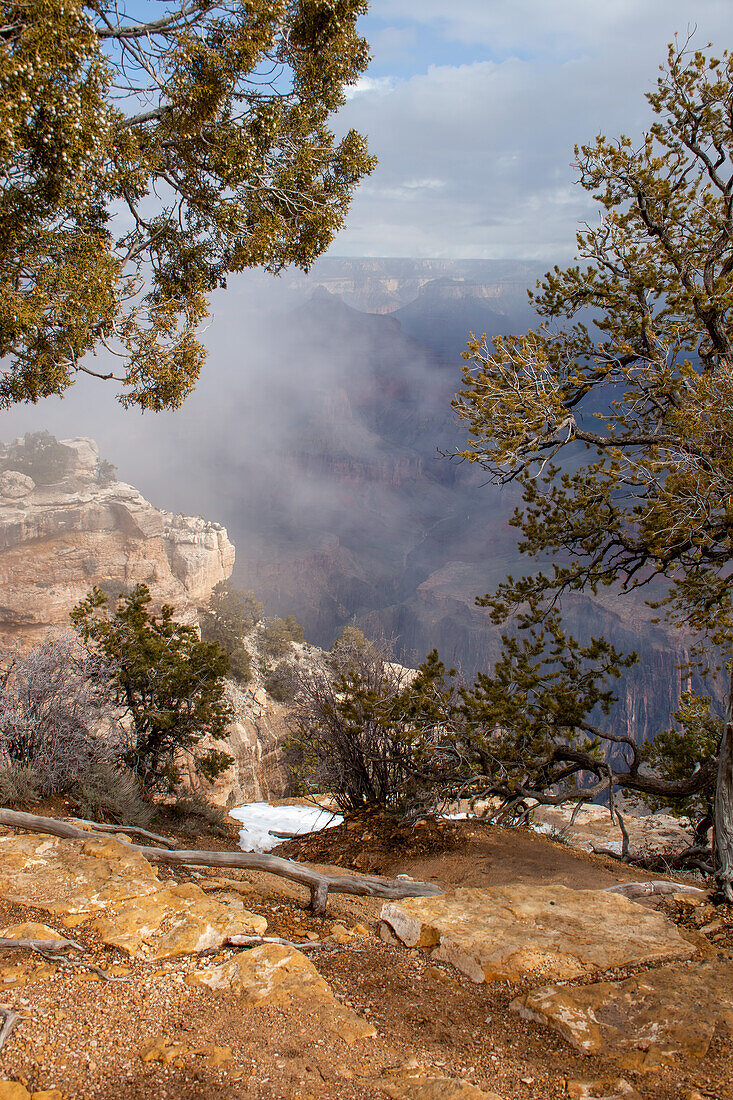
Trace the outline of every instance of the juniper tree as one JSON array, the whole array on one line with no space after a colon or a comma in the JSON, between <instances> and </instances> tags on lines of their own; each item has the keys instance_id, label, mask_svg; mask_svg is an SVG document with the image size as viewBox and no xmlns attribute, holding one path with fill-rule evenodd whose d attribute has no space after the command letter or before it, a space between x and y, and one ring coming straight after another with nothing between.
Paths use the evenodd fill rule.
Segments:
<instances>
[{"instance_id":1,"label":"juniper tree","mask_svg":"<svg viewBox=\"0 0 733 1100\"><path fill-rule=\"evenodd\" d=\"M327 123L369 60L366 43L356 32L356 19L367 5L361 0L157 0L137 10L104 0L0 0L0 407L64 392L80 371L120 381L120 402L146 409L176 408L193 388L206 355L196 333L207 312L207 296L234 272L257 265L275 273L290 263L306 268L330 243L344 219L355 184L374 165L363 138L353 130L337 141ZM95 366L89 356L106 347L119 367Z\"/></svg>"},{"instance_id":2,"label":"juniper tree","mask_svg":"<svg viewBox=\"0 0 733 1100\"><path fill-rule=\"evenodd\" d=\"M485 468L497 484L516 480L523 490L523 506L514 515L522 552L554 561L551 567L507 583L479 600L501 622L518 612L520 624L541 632L547 611L569 592L596 591L614 584L629 592L660 580L667 586L661 610L673 622L705 638L699 656L711 673L715 655L733 653L733 608L730 578L733 542L733 61L727 52L717 57L674 43L649 101L655 119L641 142L601 137L575 150L580 182L600 204L600 221L578 233L578 264L548 273L531 298L544 323L525 334L469 341L463 388L454 405L471 433L463 457ZM663 798L700 791L716 767L715 832L718 878L723 896L733 901L733 689L717 751L693 774L664 783ZM549 741L526 775L526 786L546 791L549 778L572 796L581 766L602 778L604 765L570 743L584 731L569 708L563 725L560 705ZM638 755L630 744L626 767L618 767L607 781L648 791L655 781L639 772Z\"/></svg>"}]
</instances>

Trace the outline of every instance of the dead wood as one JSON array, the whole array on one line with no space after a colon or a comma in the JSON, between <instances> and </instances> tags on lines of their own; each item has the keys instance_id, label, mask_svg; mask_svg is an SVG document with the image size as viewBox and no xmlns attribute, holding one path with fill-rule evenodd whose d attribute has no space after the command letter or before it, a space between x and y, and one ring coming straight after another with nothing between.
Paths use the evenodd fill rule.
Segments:
<instances>
[{"instance_id":1,"label":"dead wood","mask_svg":"<svg viewBox=\"0 0 733 1100\"><path fill-rule=\"evenodd\" d=\"M679 893L686 893L705 896L707 892L700 888L665 880L652 880L644 882L632 882L620 884L605 888L603 892L618 893L632 900L639 897Z\"/></svg>"},{"instance_id":2,"label":"dead wood","mask_svg":"<svg viewBox=\"0 0 733 1100\"><path fill-rule=\"evenodd\" d=\"M157 842L162 846L174 850L179 848L178 843L141 827L133 826L124 826L71 817L63 819L70 823L88 826L96 832L113 833L121 833L132 836L136 836Z\"/></svg>"},{"instance_id":3,"label":"dead wood","mask_svg":"<svg viewBox=\"0 0 733 1100\"><path fill-rule=\"evenodd\" d=\"M302 884L311 891L311 911L319 916L325 913L329 891L356 895L394 899L413 896L433 896L444 892L437 884L402 878L386 879L381 877L323 873L298 862L263 853L192 850L174 851L129 843L130 850L138 852L151 862L190 867L228 867L266 872ZM66 821L0 808L0 824L35 832L42 832L68 839L90 840L90 833Z\"/></svg>"},{"instance_id":4,"label":"dead wood","mask_svg":"<svg viewBox=\"0 0 733 1100\"><path fill-rule=\"evenodd\" d=\"M11 1033L19 1023L21 1019L20 1015L11 1009L0 1007L0 1016L3 1020L3 1024L0 1030L0 1050L1 1052Z\"/></svg>"}]
</instances>

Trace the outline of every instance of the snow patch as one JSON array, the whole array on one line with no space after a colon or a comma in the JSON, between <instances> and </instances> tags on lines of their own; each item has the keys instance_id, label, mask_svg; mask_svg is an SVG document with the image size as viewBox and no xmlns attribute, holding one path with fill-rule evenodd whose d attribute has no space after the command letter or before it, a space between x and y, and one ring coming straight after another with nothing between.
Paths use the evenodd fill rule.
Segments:
<instances>
[{"instance_id":1,"label":"snow patch","mask_svg":"<svg viewBox=\"0 0 733 1100\"><path fill-rule=\"evenodd\" d=\"M239 841L240 848L245 851L266 852L283 842L283 838L271 835L271 831L302 834L318 831L340 824L344 819L341 815L314 806L288 805L275 806L265 802L244 804L229 811L230 816L242 824Z\"/></svg>"}]
</instances>

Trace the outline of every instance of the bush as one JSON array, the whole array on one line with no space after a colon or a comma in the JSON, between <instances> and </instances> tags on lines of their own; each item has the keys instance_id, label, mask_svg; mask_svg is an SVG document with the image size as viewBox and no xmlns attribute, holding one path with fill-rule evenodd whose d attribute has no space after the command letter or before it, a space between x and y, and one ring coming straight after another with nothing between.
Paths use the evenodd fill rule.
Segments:
<instances>
[{"instance_id":1,"label":"bush","mask_svg":"<svg viewBox=\"0 0 733 1100\"><path fill-rule=\"evenodd\" d=\"M231 765L233 759L225 752L213 748L203 751L198 747L204 739L224 740L232 710L225 698L225 676L229 669L229 660L219 643L202 641L194 627L175 621L172 608L164 604L159 615L150 612L151 597L147 586L140 584L128 595L122 596L114 612L110 612L108 597L97 588L71 612L72 621L84 643L112 665L111 685L113 700L129 720L132 735L122 759L137 774L147 791L177 789L186 756L200 775L209 780Z\"/></svg>"},{"instance_id":2,"label":"bush","mask_svg":"<svg viewBox=\"0 0 733 1100\"><path fill-rule=\"evenodd\" d=\"M294 615L289 615L282 619L270 619L261 630L257 640L258 649L263 656L274 659L282 658L290 652L292 642L302 642L304 638L304 630Z\"/></svg>"},{"instance_id":3,"label":"bush","mask_svg":"<svg viewBox=\"0 0 733 1100\"><path fill-rule=\"evenodd\" d=\"M97 764L68 789L68 797L78 816L85 818L108 820L127 825L148 826L154 815L154 808L144 799L140 782L132 771L120 766Z\"/></svg>"},{"instance_id":4,"label":"bush","mask_svg":"<svg viewBox=\"0 0 733 1100\"><path fill-rule=\"evenodd\" d=\"M264 677L264 686L267 692L277 701L284 703L292 701L295 694L296 685L291 667L285 662L281 662Z\"/></svg>"},{"instance_id":5,"label":"bush","mask_svg":"<svg viewBox=\"0 0 733 1100\"><path fill-rule=\"evenodd\" d=\"M28 807L40 799L40 785L34 768L30 765L10 763L0 768L0 805L7 807Z\"/></svg>"},{"instance_id":6,"label":"bush","mask_svg":"<svg viewBox=\"0 0 733 1100\"><path fill-rule=\"evenodd\" d=\"M229 675L241 683L248 683L252 678L251 655L242 642L243 636L249 633L261 619L263 607L251 591L235 589L228 581L216 584L207 607L198 609L202 641L219 643L227 654L230 664Z\"/></svg>"},{"instance_id":7,"label":"bush","mask_svg":"<svg viewBox=\"0 0 733 1100\"><path fill-rule=\"evenodd\" d=\"M97 656L83 653L72 636L50 639L27 653L8 656L0 677L0 765L4 768L6 784L24 782L27 792L32 772L35 791L42 797L66 793L97 767L115 762L122 750L122 730L109 708L112 671L110 664Z\"/></svg>"}]
</instances>

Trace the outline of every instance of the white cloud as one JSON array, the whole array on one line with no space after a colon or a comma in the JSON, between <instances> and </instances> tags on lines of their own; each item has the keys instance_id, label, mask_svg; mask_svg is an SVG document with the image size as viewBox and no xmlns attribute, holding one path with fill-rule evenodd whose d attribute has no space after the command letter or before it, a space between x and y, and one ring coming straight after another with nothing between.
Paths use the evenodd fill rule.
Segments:
<instances>
[{"instance_id":1,"label":"white cloud","mask_svg":"<svg viewBox=\"0 0 733 1100\"><path fill-rule=\"evenodd\" d=\"M431 0L372 0L372 14L426 24L475 44L476 60L466 65L428 64L412 78L367 78L342 112L340 124L365 132L380 165L357 192L346 226L332 247L332 254L567 259L573 254L578 224L595 216L593 200L575 184L574 145L591 141L598 133L640 135L652 117L644 93L652 88L675 30L686 31L691 7L680 0L595 0L515 0L456 0L451 6ZM698 27L694 45L705 46L709 39L720 49L729 37L730 0L700 0L693 8ZM516 51L502 55L496 46Z\"/></svg>"}]
</instances>

